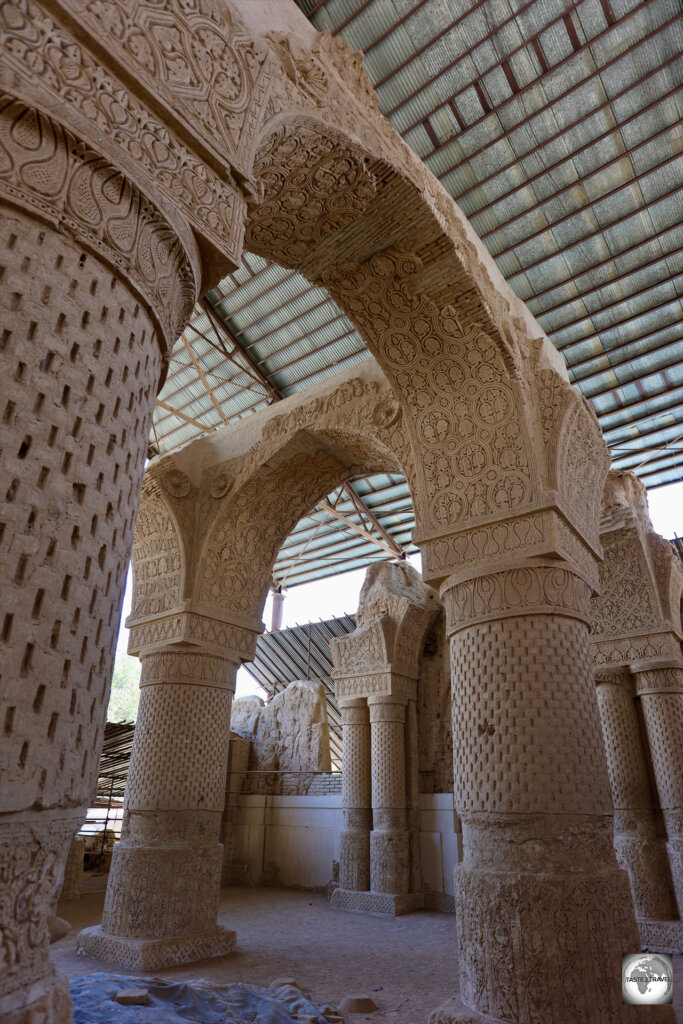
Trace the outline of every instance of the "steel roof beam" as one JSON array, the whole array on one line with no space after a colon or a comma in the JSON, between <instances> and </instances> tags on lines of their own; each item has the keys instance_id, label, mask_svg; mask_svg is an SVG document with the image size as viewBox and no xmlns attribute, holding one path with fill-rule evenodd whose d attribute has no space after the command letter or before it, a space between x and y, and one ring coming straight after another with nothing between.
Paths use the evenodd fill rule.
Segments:
<instances>
[{"instance_id":1,"label":"steel roof beam","mask_svg":"<svg viewBox=\"0 0 683 1024\"><path fill-rule=\"evenodd\" d=\"M672 285L678 278L683 277L683 270L678 274L661 279L638 290L630 293L611 303L603 305L592 311L588 311L581 317L568 321L548 334L551 339L562 332L587 320L591 320L611 310L624 306L633 300L667 285ZM609 331L613 325L611 324L602 330ZM578 342L571 342L572 346ZM648 306L643 315L647 313ZM537 319L541 319L540 315Z\"/></svg>"},{"instance_id":2,"label":"steel roof beam","mask_svg":"<svg viewBox=\"0 0 683 1024\"><path fill-rule=\"evenodd\" d=\"M566 223L577 217L584 215L594 207L605 200L646 179L651 175L674 162L681 160L681 153L677 152L642 172L635 175L626 182L619 185L597 197L578 209L519 239L498 252L490 252L494 259L499 259L517 248ZM504 222L494 229L480 236L484 241L497 232L504 230L508 224L516 222L519 218L515 217L508 222ZM611 222L600 227L599 231L606 231L623 220L623 214ZM660 198L665 197L680 189L680 182L677 187ZM541 206L532 209L519 216L527 216ZM573 245L575 246L585 239L576 239ZM582 184L582 178L573 185ZM621 158L627 157L631 154L624 154ZM563 190L557 192L560 196ZM550 201L545 199L543 203Z\"/></svg>"},{"instance_id":3,"label":"steel roof beam","mask_svg":"<svg viewBox=\"0 0 683 1024\"><path fill-rule=\"evenodd\" d=\"M537 320L564 307L583 300L588 297L617 284L621 285L626 280L650 268L677 256L683 253L683 245L676 249L662 253L618 276L583 292L577 292L574 296L542 310L534 314ZM528 301L530 302L538 300L538 295L533 295ZM626 297L629 299L641 292L636 292ZM618 257L610 257L605 263L609 262ZM569 280L564 284L575 283ZM649 239L649 244L652 244L653 239ZM655 241L660 242L660 236ZM563 286L556 285L555 289ZM603 309L612 307L599 307ZM569 322L564 326L570 326Z\"/></svg>"},{"instance_id":4,"label":"steel roof beam","mask_svg":"<svg viewBox=\"0 0 683 1024\"><path fill-rule=\"evenodd\" d=\"M583 243L594 238L618 223L614 222L609 225L600 227L586 235L558 248L552 252L548 253L531 263L521 266L520 270L510 275L511 280L543 264L556 257L575 250ZM643 214L672 196L680 193L680 186L674 185L669 191L654 199L645 202L635 210L617 222L623 225ZM581 273L589 273L591 268ZM649 237L648 241L652 242L653 238ZM552 230L549 226L546 231ZM520 241L519 246L525 243Z\"/></svg>"},{"instance_id":5,"label":"steel roof beam","mask_svg":"<svg viewBox=\"0 0 683 1024\"><path fill-rule=\"evenodd\" d=\"M587 113L585 112L575 121L565 125L561 131L549 137L532 149L519 156L514 163L516 165L527 156L538 152L551 142L563 136L572 129L606 108L611 108L616 99L635 88L648 78L660 72L681 57L677 54L633 84ZM579 88L589 82L616 61L627 55L635 48L652 39L673 23L673 17L639 40L626 50L591 74L577 82L566 92L515 123L515 130L525 125L538 115L551 109L558 100L562 100ZM496 113L519 94L515 94L503 101L470 124L459 135L455 134L424 157L425 164L432 159L455 140L459 141L462 135L483 123L487 118ZM438 174L437 178L442 181L461 166L500 142L506 136L504 132L495 138L469 153L445 171ZM403 138L422 123L421 120L401 133ZM453 102L452 99L437 106L432 113ZM471 83L455 94L466 92ZM537 85L540 79L536 79L529 85ZM643 6L650 0L644 0ZM640 8L634 8L632 14ZM577 55L573 54L568 59Z\"/></svg>"},{"instance_id":6,"label":"steel roof beam","mask_svg":"<svg viewBox=\"0 0 683 1024\"><path fill-rule=\"evenodd\" d=\"M575 341L570 342L563 346L555 345L556 349L564 355L568 351L594 340L599 340L601 334L618 327L622 327L626 324L640 319L658 310L681 302L681 296L675 296L648 307L640 312L635 314L628 313L624 319L616 320L601 332L595 332Z\"/></svg>"}]
</instances>

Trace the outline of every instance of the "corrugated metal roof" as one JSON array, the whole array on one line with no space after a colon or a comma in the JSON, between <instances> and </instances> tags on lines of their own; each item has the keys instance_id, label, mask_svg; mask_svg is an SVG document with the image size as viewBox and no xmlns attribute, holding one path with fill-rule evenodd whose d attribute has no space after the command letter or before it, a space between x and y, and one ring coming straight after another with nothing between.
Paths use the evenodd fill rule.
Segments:
<instances>
[{"instance_id":1,"label":"corrugated metal roof","mask_svg":"<svg viewBox=\"0 0 683 1024\"><path fill-rule=\"evenodd\" d=\"M297 0L316 27L341 35L353 48L362 50L382 111L453 196L484 241L510 285L527 304L567 361L571 380L593 404L612 452L614 466L634 469L650 488L683 478L683 172L680 80L683 61L680 10L677 0L525 0ZM368 357L360 336L323 289L252 254L246 254L242 266L210 293L175 348L169 375L155 413L151 444L160 452L250 413ZM305 554L288 576L289 584L366 562L372 550L338 521L336 543L329 522L320 524L317 511L289 538L275 572L286 572L297 549L311 534L309 570ZM409 530L406 520L388 530L403 538ZM378 506L385 518L393 510Z\"/></svg>"}]
</instances>

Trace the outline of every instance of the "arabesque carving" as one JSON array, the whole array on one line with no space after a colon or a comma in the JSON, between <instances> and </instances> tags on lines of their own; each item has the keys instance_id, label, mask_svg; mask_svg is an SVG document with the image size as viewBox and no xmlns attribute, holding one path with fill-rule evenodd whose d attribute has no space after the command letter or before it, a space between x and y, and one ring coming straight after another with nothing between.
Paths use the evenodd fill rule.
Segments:
<instances>
[{"instance_id":1,"label":"arabesque carving","mask_svg":"<svg viewBox=\"0 0 683 1024\"><path fill-rule=\"evenodd\" d=\"M420 832L416 710L418 663L427 631L440 611L436 596L410 565L379 563L368 569L361 593L355 632L331 642L336 695L341 707L344 750L342 781L344 828L341 839L340 886L332 892L331 903L337 909L399 915L423 905L419 847Z\"/></svg>"},{"instance_id":2,"label":"arabesque carving","mask_svg":"<svg viewBox=\"0 0 683 1024\"><path fill-rule=\"evenodd\" d=\"M606 556L600 567L600 592L591 602L593 659L597 672L599 706L615 807L615 847L628 873L643 944L665 953L683 950L683 814L683 656L681 648L680 596L683 589L683 569L670 544L654 533L648 512L644 486L633 474L614 471L609 474L604 495L601 539ZM619 666L617 670L603 668L607 664ZM653 776L656 792L650 790Z\"/></svg>"},{"instance_id":3,"label":"arabesque carving","mask_svg":"<svg viewBox=\"0 0 683 1024\"><path fill-rule=\"evenodd\" d=\"M465 866L459 869L462 993L473 1013L536 1020L536 976L565 1001L568 983L634 947L636 932L604 826L609 800L583 608L600 553L596 527L606 453L592 412L570 389L561 357L508 286L452 200L380 115L359 56L328 35L318 36L300 12L279 2L262 25L262 5L247 1L55 0L47 9L33 0L10 0L1 7L1 83L7 94L0 171L6 203L7 286L0 298L9 336L0 355L12 397L0 447L11 484L11 527L2 540L9 606L27 610L4 627L20 672L12 669L8 743L13 807L33 827L45 806L82 805L96 759L149 421L164 346L172 345L196 296L238 263L245 230L266 257L281 258L327 288L358 328L380 367L359 367L330 398L326 384L262 414L242 433L219 432L150 465L147 476L175 521L178 550L164 564L161 507L141 517L142 578L160 580L162 594L138 598L132 644L144 661L143 712L133 774L147 782L129 800L126 838L119 846L102 930L83 941L133 967L152 967L232 949L233 936L215 927L220 810L199 807L197 751L207 742L212 794L223 792L231 686L213 686L213 657L225 658L227 679L252 647L275 553L296 520L334 486L357 473L403 472L412 490L426 579L439 582L449 608L464 607L466 624L449 615L454 707L462 710L454 762L458 811L465 810ZM348 698L366 698L373 762L409 738L404 771L379 771L373 785L372 904L415 887L414 660L420 624L406 617L391 663L348 679ZM680 800L661 773L671 771L678 691L653 689L641 695L671 858L680 850ZM671 659L681 626L672 620L677 588L660 544L648 556L655 569L661 627L607 641L601 652L610 663L622 647ZM155 806L165 789L158 759L173 758L180 721L197 729L193 747L177 754L194 804ZM591 986L580 1013L587 1024L621 1018L612 994ZM48 961L43 954L20 976L17 1001L39 1002L33 982ZM164 847L174 885L165 893L153 872ZM537 913L570 923L538 942ZM47 514L27 532L30 509L67 508L59 522ZM19 731L34 713L42 726L40 745ZM513 819L537 814L531 844ZM33 430L35 450L20 466L15 455ZM39 999L58 1001L60 987L52 979ZM366 865L361 853L348 875L361 879ZM671 668L641 661L635 672ZM495 576L487 614L481 602ZM65 682L41 691L44 677Z\"/></svg>"}]
</instances>

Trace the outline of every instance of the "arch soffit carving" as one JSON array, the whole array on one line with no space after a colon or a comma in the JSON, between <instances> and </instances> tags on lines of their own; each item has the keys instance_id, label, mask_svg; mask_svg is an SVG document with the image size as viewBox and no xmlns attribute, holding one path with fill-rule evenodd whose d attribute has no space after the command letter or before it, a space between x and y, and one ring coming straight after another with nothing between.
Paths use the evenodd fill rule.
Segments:
<instances>
[{"instance_id":1,"label":"arch soffit carving","mask_svg":"<svg viewBox=\"0 0 683 1024\"><path fill-rule=\"evenodd\" d=\"M333 388L327 383L254 415L243 423L244 439L250 446L234 456L220 459L221 435L231 440L231 451L240 451L239 428L216 432L212 437L198 439L175 452L154 461L145 473L141 509L151 503L154 508L139 519L145 525L161 503L172 519L174 535L181 545L183 571L179 587L174 587L179 606L193 603L201 613L237 618L253 628L265 597L277 551L293 526L321 497L351 476L383 472L402 472L410 485L415 476L409 442L402 421L401 409L374 360L367 360L353 371L343 372ZM214 562L216 594L200 593L208 559ZM217 530L224 545L211 552ZM262 591L251 585L262 571ZM134 607L142 609L150 605L134 597ZM231 600L239 590L238 604ZM247 526L238 528L238 519Z\"/></svg>"},{"instance_id":2,"label":"arch soffit carving","mask_svg":"<svg viewBox=\"0 0 683 1024\"><path fill-rule=\"evenodd\" d=\"M419 468L414 502L424 525L422 540L530 512L559 496L561 508L575 529L599 553L600 496L609 460L595 414L567 383L565 366L522 303L514 297L451 199L423 168L412 168L413 154L395 162L398 170L368 152L351 136L310 117L290 113L274 115L263 127L254 170L264 185L264 201L250 205L246 246L297 270L327 289L352 321L400 395ZM552 392L554 402L543 408L542 392ZM397 223L396 209L416 211ZM366 258L342 258L357 252ZM590 488L584 486L589 465Z\"/></svg>"},{"instance_id":3,"label":"arch soffit carving","mask_svg":"<svg viewBox=\"0 0 683 1024\"><path fill-rule=\"evenodd\" d=\"M184 474L170 468L165 485L148 474L144 480L131 557L133 580L130 622L139 621L177 608L181 604L187 569L187 554L184 535L172 497L189 495L190 483Z\"/></svg>"}]
</instances>

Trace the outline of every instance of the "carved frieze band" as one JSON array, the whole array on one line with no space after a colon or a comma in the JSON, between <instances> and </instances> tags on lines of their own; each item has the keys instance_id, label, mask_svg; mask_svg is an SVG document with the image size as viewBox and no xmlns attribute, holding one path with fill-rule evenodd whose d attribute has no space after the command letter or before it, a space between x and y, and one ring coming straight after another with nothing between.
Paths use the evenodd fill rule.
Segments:
<instances>
[{"instance_id":1,"label":"carved frieze band","mask_svg":"<svg viewBox=\"0 0 683 1024\"><path fill-rule=\"evenodd\" d=\"M227 172L220 177L180 142L173 132L66 32L33 0L7 0L0 8L0 43L3 49L0 64L0 82L26 99L33 98L47 110L58 112L68 126L87 139L95 135L102 141L103 155L122 167L143 188L151 184L172 206L179 208L192 226L220 252L239 262L246 217L246 201ZM122 4L102 6L103 16L114 18L106 27L108 35L116 31L116 20L122 16ZM167 62L173 65L173 28L169 34L170 52L160 38L157 43ZM126 41L134 49L136 41L144 42L141 34ZM101 27L96 36L102 38Z\"/></svg>"},{"instance_id":2,"label":"carved frieze band","mask_svg":"<svg viewBox=\"0 0 683 1024\"><path fill-rule=\"evenodd\" d=\"M506 567L512 557L522 559L552 555L565 559L569 566L577 570L593 587L597 586L598 576L596 559L590 546L572 530L559 512L553 509L545 509L529 514L433 539L413 538L420 544L424 580L433 580L451 575L470 574L474 568L480 565L490 571Z\"/></svg>"},{"instance_id":3,"label":"carved frieze band","mask_svg":"<svg viewBox=\"0 0 683 1024\"><path fill-rule=\"evenodd\" d=\"M182 642L195 644L204 651L230 656L241 661L253 660L256 646L257 632L191 612L179 612L174 614L136 625L130 627L128 650L131 655L144 654L155 648Z\"/></svg>"},{"instance_id":4,"label":"carved frieze band","mask_svg":"<svg viewBox=\"0 0 683 1024\"><path fill-rule=\"evenodd\" d=\"M336 699L340 701L350 698L385 696L403 700L416 699L416 692L417 684L416 680L396 674L388 668L384 671L346 676L336 676L334 680Z\"/></svg>"},{"instance_id":5,"label":"carved frieze band","mask_svg":"<svg viewBox=\"0 0 683 1024\"><path fill-rule=\"evenodd\" d=\"M532 566L483 575L447 587L442 597L447 617L447 629L449 634L476 623L523 615L549 614L570 616L588 622L591 589L585 581L574 573L563 568L546 566Z\"/></svg>"},{"instance_id":6,"label":"carved frieze band","mask_svg":"<svg viewBox=\"0 0 683 1024\"><path fill-rule=\"evenodd\" d=\"M0 93L0 194L7 200L30 210L71 235L119 271L142 295L155 314L169 349L173 345L192 310L199 286L192 258L161 214L118 170L51 119L4 93Z\"/></svg>"},{"instance_id":7,"label":"carved frieze band","mask_svg":"<svg viewBox=\"0 0 683 1024\"><path fill-rule=\"evenodd\" d=\"M156 651L147 654L142 658L143 666L140 687L164 684L197 685L234 690L235 680L235 661L198 651L180 649Z\"/></svg>"},{"instance_id":8,"label":"carved frieze band","mask_svg":"<svg viewBox=\"0 0 683 1024\"><path fill-rule=\"evenodd\" d=\"M603 666L632 665L656 659L665 659L678 660L680 656L680 645L672 633L656 633L644 636L634 636L626 638L596 642L591 641L591 650L596 670Z\"/></svg>"},{"instance_id":9,"label":"carved frieze band","mask_svg":"<svg viewBox=\"0 0 683 1024\"><path fill-rule=\"evenodd\" d=\"M620 687L635 695L635 680L633 675L626 667L614 669L596 669L595 677L596 687L605 686L613 686Z\"/></svg>"},{"instance_id":10,"label":"carved frieze band","mask_svg":"<svg viewBox=\"0 0 683 1024\"><path fill-rule=\"evenodd\" d=\"M638 672L636 678L636 690L638 695L658 693L683 693L683 665L678 668L662 668Z\"/></svg>"}]
</instances>

